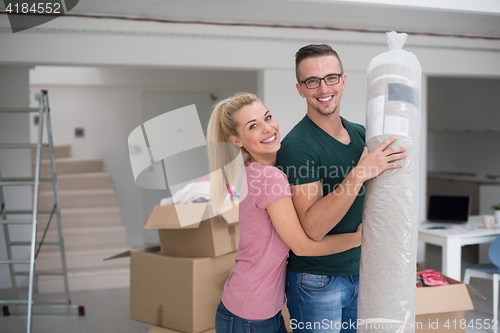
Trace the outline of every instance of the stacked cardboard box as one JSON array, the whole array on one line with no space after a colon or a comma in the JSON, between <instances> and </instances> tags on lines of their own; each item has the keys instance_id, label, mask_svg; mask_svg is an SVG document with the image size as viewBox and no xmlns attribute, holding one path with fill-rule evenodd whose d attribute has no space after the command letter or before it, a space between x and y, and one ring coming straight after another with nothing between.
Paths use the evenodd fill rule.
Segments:
<instances>
[{"instance_id":1,"label":"stacked cardboard box","mask_svg":"<svg viewBox=\"0 0 500 333\"><path fill-rule=\"evenodd\" d=\"M178 205L155 206L143 229L158 229L162 254L167 256L186 257L218 257L224 254L236 251L239 241L238 206L228 210L220 215L208 219L204 219L208 207L208 203L192 203L194 204ZM192 221L203 221L182 227L180 218Z\"/></svg>"},{"instance_id":2,"label":"stacked cardboard box","mask_svg":"<svg viewBox=\"0 0 500 333\"><path fill-rule=\"evenodd\" d=\"M124 252L110 258L130 256L130 318L136 320L155 325L158 332L162 332L161 327L167 332L176 331L194 333L209 331L214 328L216 310L221 297L224 284L235 262L236 252L239 240L238 205L231 209L217 216L183 227L179 217L189 215L190 220L202 220L206 213L207 203L194 203L185 205L155 206L144 227L146 229L158 229L160 238L160 246Z\"/></svg>"}]
</instances>

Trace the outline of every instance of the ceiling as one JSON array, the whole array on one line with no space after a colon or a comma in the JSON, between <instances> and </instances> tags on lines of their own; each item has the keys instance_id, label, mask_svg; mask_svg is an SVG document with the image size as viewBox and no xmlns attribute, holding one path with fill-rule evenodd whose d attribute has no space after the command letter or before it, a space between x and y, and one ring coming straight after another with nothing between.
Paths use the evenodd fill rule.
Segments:
<instances>
[{"instance_id":1,"label":"ceiling","mask_svg":"<svg viewBox=\"0 0 500 333\"><path fill-rule=\"evenodd\" d=\"M403 0L399 1L383 0L271 0L155 0L80 0L76 7L71 10L70 14L123 16L139 18L181 21L201 21L206 22L288 26L302 26L344 29L352 30L387 31L394 30L401 32L428 34L453 35L500 39L500 0L476 0L467 6L464 1L450 0L431 1L427 0ZM443 4L439 8L436 3Z\"/></svg>"}]
</instances>

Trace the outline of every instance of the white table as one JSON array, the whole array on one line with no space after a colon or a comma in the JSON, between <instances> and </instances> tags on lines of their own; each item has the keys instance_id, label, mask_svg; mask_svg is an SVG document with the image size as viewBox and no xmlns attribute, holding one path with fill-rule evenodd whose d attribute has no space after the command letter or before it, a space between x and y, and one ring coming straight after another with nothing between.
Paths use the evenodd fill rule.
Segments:
<instances>
[{"instance_id":1,"label":"white table","mask_svg":"<svg viewBox=\"0 0 500 333\"><path fill-rule=\"evenodd\" d=\"M461 250L462 246L466 245L488 243L492 242L500 233L500 228L497 227L491 230L481 229L483 225L482 216L470 216L467 224L457 225L453 225L440 223L424 222L419 225L418 240L430 244L437 245L442 247L442 273L447 276L456 280L461 280ZM435 226L448 226L450 229L428 229Z\"/></svg>"}]
</instances>

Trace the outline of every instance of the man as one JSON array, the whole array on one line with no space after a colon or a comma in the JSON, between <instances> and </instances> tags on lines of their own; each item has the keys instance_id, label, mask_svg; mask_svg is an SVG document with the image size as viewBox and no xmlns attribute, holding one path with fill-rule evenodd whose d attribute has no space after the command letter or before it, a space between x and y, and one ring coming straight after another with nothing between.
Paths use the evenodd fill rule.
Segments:
<instances>
[{"instance_id":1,"label":"man","mask_svg":"<svg viewBox=\"0 0 500 333\"><path fill-rule=\"evenodd\" d=\"M283 140L277 159L277 166L287 174L291 186L293 202L304 230L313 240L320 240L327 234L349 233L354 231L361 222L364 197L364 182L390 168L401 168L403 163L390 163L406 156L402 147L386 149L396 138L387 139L369 155L365 146L365 128L361 125L350 122L340 116L340 104L342 93L346 86L346 78L339 56L329 45L305 45L296 54L297 91L307 101L307 114L289 133ZM318 257L300 257L291 252L289 256L286 289L288 306L293 332L356 332L357 300L359 274L360 246L338 254Z\"/></svg>"}]
</instances>

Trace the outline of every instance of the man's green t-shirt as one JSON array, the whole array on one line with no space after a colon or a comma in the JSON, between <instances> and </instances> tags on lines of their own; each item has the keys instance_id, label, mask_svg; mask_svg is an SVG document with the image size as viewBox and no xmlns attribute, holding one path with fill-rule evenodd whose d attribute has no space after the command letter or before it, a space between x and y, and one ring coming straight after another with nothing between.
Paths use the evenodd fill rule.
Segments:
<instances>
[{"instance_id":1,"label":"man's green t-shirt","mask_svg":"<svg viewBox=\"0 0 500 333\"><path fill-rule=\"evenodd\" d=\"M336 140L319 127L306 115L284 138L277 156L277 167L287 175L290 186L299 185L321 181L324 196L332 192L340 185L347 175L357 164L362 154L365 144L365 130L364 126L350 122L341 117L342 123L350 136L350 143L346 145ZM346 276L359 274L359 269L361 248L357 247L337 254L322 256L297 256L290 250L288 262L288 268L291 272L333 276ZM362 221L362 214L365 190L363 185L351 207L342 219L328 234L352 233Z\"/></svg>"}]
</instances>

